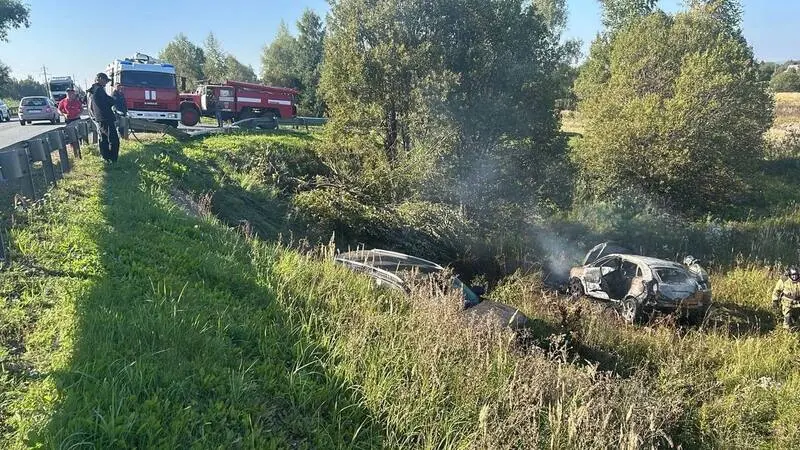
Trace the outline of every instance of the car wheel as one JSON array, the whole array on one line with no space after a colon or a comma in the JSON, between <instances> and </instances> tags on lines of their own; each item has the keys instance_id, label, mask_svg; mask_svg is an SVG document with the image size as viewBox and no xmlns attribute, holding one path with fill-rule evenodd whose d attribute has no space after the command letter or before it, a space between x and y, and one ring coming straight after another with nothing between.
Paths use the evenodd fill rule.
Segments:
<instances>
[{"instance_id":1,"label":"car wheel","mask_svg":"<svg viewBox=\"0 0 800 450\"><path fill-rule=\"evenodd\" d=\"M32 125L32 121L30 120L25 121L28 122L26 123L30 125L31 123Z\"/></svg>"},{"instance_id":2,"label":"car wheel","mask_svg":"<svg viewBox=\"0 0 800 450\"><path fill-rule=\"evenodd\" d=\"M569 283L568 290L569 295L572 300L577 300L584 296L585 294L584 288L580 279L576 278L572 278Z\"/></svg>"},{"instance_id":3,"label":"car wheel","mask_svg":"<svg viewBox=\"0 0 800 450\"><path fill-rule=\"evenodd\" d=\"M21 126L24 126L25 125L25 121L23 120L21 120L19 121Z\"/></svg>"},{"instance_id":4,"label":"car wheel","mask_svg":"<svg viewBox=\"0 0 800 450\"><path fill-rule=\"evenodd\" d=\"M629 297L622 301L620 314L625 323L630 324L636 324L642 322L642 310L641 306L635 298Z\"/></svg>"}]
</instances>

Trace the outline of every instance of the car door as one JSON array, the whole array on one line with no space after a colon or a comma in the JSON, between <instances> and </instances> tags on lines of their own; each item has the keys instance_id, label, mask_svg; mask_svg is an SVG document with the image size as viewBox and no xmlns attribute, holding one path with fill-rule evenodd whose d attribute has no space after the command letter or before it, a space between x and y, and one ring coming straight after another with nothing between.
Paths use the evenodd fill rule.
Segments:
<instances>
[{"instance_id":1,"label":"car door","mask_svg":"<svg viewBox=\"0 0 800 450\"><path fill-rule=\"evenodd\" d=\"M584 274L584 281L586 289L586 294L591 297L608 300L610 298L603 285L603 277L615 270L619 263L619 257L605 257L600 259L585 269Z\"/></svg>"}]
</instances>

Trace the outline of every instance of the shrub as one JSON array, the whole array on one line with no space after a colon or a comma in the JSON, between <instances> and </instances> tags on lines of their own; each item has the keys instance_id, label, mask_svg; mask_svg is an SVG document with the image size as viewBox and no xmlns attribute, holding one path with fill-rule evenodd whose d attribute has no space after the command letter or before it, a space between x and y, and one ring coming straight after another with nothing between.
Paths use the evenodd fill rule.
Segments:
<instances>
[{"instance_id":1,"label":"shrub","mask_svg":"<svg viewBox=\"0 0 800 450\"><path fill-rule=\"evenodd\" d=\"M669 201L676 206L695 213L723 210L747 188L751 170L762 154L764 133L771 125L773 101L758 76L752 53L742 36L733 32L722 22L698 12L681 13L673 17L659 11L636 20L613 35L596 41L587 67L581 74L576 86L581 100L579 110L587 119L584 137L571 155L582 171L582 196L590 198L623 198L636 193L631 187L648 196Z\"/></svg>"},{"instance_id":2,"label":"shrub","mask_svg":"<svg viewBox=\"0 0 800 450\"><path fill-rule=\"evenodd\" d=\"M793 69L790 69L774 75L771 81L770 85L775 92L800 92L800 73Z\"/></svg>"}]
</instances>

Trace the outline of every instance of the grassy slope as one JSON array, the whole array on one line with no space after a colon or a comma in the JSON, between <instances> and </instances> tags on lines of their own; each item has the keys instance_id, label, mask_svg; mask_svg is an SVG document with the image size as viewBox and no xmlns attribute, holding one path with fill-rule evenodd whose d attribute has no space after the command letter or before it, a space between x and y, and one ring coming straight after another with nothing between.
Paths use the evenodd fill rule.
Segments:
<instances>
[{"instance_id":1,"label":"grassy slope","mask_svg":"<svg viewBox=\"0 0 800 450\"><path fill-rule=\"evenodd\" d=\"M27 215L28 223L12 232L16 263L2 277L4 304L2 321L4 340L25 348L19 355L5 355L3 403L6 444L21 446L43 443L52 448L90 442L100 448L119 446L173 448L191 443L207 448L235 443L251 448L284 447L297 443L316 448L349 445L353 439L364 447L374 440L367 414L352 402L348 385L321 365L317 345L306 340L299 326L277 299L267 270L275 256L274 250L257 246L210 220L194 219L175 207L167 192L168 181L145 167L158 165L152 154L127 153L112 171L104 171L94 158L81 161L75 174L56 191L51 202Z\"/></svg>"},{"instance_id":2,"label":"grassy slope","mask_svg":"<svg viewBox=\"0 0 800 450\"><path fill-rule=\"evenodd\" d=\"M623 326L603 308L586 303L566 306L575 340L575 352L554 346L547 351L512 351L507 335L488 329L478 333L458 325L446 300L433 305L422 295L408 300L376 293L365 282L308 257L239 235L210 218L193 219L176 208L169 194L172 183L196 195L215 190L212 210L233 226L243 217L272 234L284 230L283 216L269 209L282 203L268 184L246 168L229 166L220 152L246 148L256 152L275 140L298 146L304 142L283 137L249 138L215 138L177 153L174 146L129 147L119 167L103 175L93 159L86 159L49 205L32 213L13 233L18 262L3 278L2 293L11 307L1 321L6 347L21 349L5 356L3 407L5 440L12 444L42 442L52 446L90 441L103 448L128 443L142 447L186 445L190 441L204 447L238 442L245 447L283 446L296 442L314 447L358 445L413 446L549 446L574 448L664 446L670 440L688 447L800 446L799 416L793 399L800 398L800 345L797 337L776 329L766 294L773 275L763 268L749 265L712 276L726 316L715 320L718 330L681 331L668 323L646 328ZM542 294L535 276L507 280L495 293L498 299L521 306L537 323L536 333L559 332L564 302Z\"/></svg>"}]
</instances>

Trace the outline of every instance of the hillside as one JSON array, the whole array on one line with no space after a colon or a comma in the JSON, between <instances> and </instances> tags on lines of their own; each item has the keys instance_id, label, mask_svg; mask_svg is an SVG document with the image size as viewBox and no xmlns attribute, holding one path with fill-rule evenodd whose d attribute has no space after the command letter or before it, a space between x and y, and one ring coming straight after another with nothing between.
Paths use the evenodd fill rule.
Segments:
<instances>
[{"instance_id":1,"label":"hillside","mask_svg":"<svg viewBox=\"0 0 800 450\"><path fill-rule=\"evenodd\" d=\"M137 446L142 448L179 446L264 448L495 447L636 448L646 446L794 448L800 444L800 418L794 399L800 398L800 340L777 327L767 294L777 272L772 267L784 243L796 248L800 212L784 208L782 214L724 222L715 250L723 256L732 242L752 242L749 253L720 260L711 276L718 308L701 328L686 328L665 317L645 327L624 326L612 310L584 301L574 304L543 287L541 271L530 269L499 279L492 298L517 305L533 319L532 336L541 347L518 348L506 332L489 328L478 331L458 324L452 299L433 300L419 293L408 299L374 289L369 281L330 265L328 246L313 250L336 230L338 238L395 248L391 235L406 229L405 244L428 256L441 254L436 244L457 238L476 243L468 223L462 228L407 213L372 212L366 204L330 218L324 205L307 201L320 189L337 191L320 180L314 135L283 133L277 135L216 137L185 146L164 139L126 144L118 167L102 167L96 158L85 158L45 204L14 215L12 264L2 275L4 367L1 409L3 447ZM650 225L641 238L652 238L666 225L640 215L618 226ZM428 232L407 234L414 222L426 224ZM560 220L578 221L579 212ZM598 238L603 225L594 218ZM567 223L561 237L572 234Z\"/></svg>"}]
</instances>

